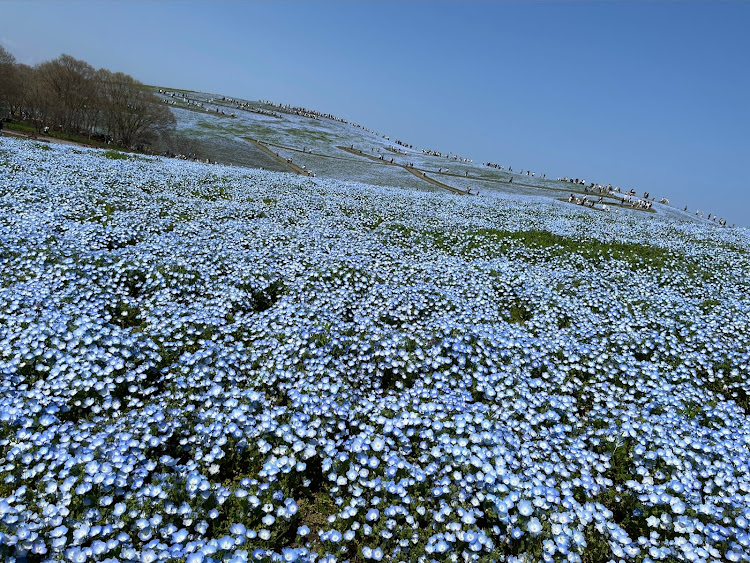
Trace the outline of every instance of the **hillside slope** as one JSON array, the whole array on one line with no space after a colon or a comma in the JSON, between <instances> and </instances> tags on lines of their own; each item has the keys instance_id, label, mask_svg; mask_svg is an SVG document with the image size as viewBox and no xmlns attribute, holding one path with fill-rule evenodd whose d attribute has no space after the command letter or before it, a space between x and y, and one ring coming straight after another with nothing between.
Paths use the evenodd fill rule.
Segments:
<instances>
[{"instance_id":1,"label":"hillside slope","mask_svg":"<svg viewBox=\"0 0 750 563\"><path fill-rule=\"evenodd\" d=\"M620 191L586 191L583 185L543 177L544 171L512 170L507 164L501 169L427 147L413 147L344 120L303 108L294 108L263 101L251 101L227 98L219 95L159 88L154 90L169 104L178 121L178 135L192 152L218 162L280 171L309 172L324 177L428 191L460 191L492 197L534 196L567 200L571 194L597 202L600 197L611 212L632 212L634 207L628 203L623 205L621 198L634 186L620 187ZM658 201L668 194L649 194L652 204L651 212L678 218L699 220L694 216ZM606 179L588 179L586 187L593 183L607 185ZM632 201L636 202L645 195L637 190Z\"/></svg>"}]
</instances>

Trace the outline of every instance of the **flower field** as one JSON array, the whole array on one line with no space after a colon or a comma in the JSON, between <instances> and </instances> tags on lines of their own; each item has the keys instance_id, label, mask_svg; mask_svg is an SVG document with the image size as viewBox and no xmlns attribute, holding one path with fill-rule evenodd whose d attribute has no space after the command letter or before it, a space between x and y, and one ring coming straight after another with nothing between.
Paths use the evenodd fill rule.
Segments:
<instances>
[{"instance_id":1,"label":"flower field","mask_svg":"<svg viewBox=\"0 0 750 563\"><path fill-rule=\"evenodd\" d=\"M399 561L750 561L750 239L746 231L634 212L605 214L547 199L456 196L2 139L0 152L0 558L6 561L305 561L332 562Z\"/></svg>"}]
</instances>

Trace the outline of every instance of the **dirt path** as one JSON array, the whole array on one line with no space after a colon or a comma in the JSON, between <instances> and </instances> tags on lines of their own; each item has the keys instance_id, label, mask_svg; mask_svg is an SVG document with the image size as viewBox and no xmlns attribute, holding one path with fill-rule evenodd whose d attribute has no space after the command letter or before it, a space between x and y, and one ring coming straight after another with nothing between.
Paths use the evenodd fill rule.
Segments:
<instances>
[{"instance_id":1,"label":"dirt path","mask_svg":"<svg viewBox=\"0 0 750 563\"><path fill-rule=\"evenodd\" d=\"M91 148L98 148L93 145L72 141L41 135L30 135L24 132L4 129L0 132L2 136L18 138L26 140L34 140L40 142L54 143L61 144L79 146Z\"/></svg>"},{"instance_id":2,"label":"dirt path","mask_svg":"<svg viewBox=\"0 0 750 563\"><path fill-rule=\"evenodd\" d=\"M367 154L358 149L355 149L342 146L336 146L340 149L355 155L365 157L378 163L384 165L399 167L411 173L415 176L434 185L457 194L467 195L467 191L448 185L438 181L433 178L426 176L426 172L416 168L406 166L399 163L388 161L390 160L382 160L378 157Z\"/></svg>"},{"instance_id":3,"label":"dirt path","mask_svg":"<svg viewBox=\"0 0 750 563\"><path fill-rule=\"evenodd\" d=\"M617 207L621 208L636 211L640 211L648 213L656 213L656 211L652 208L649 209L637 208L630 205L624 205L618 199L617 202L605 202L608 207L613 208ZM581 205L568 201L566 198L557 198L557 201L580 207ZM583 206L584 207L595 210L604 212L605 210L600 207L591 207Z\"/></svg>"},{"instance_id":4,"label":"dirt path","mask_svg":"<svg viewBox=\"0 0 750 563\"><path fill-rule=\"evenodd\" d=\"M292 171L298 174L308 176L313 176L313 174L295 164L280 156L258 140L247 137L244 138L258 148L281 163Z\"/></svg>"},{"instance_id":5,"label":"dirt path","mask_svg":"<svg viewBox=\"0 0 750 563\"><path fill-rule=\"evenodd\" d=\"M232 115L225 113L218 113L215 111L199 107L186 104L174 104L176 105L169 104L165 104L168 108L173 109L181 109L190 111L214 116L219 117L223 117L231 119L235 119L237 115Z\"/></svg>"},{"instance_id":6,"label":"dirt path","mask_svg":"<svg viewBox=\"0 0 750 563\"><path fill-rule=\"evenodd\" d=\"M426 175L426 172L421 170L410 167L406 167L402 167L417 177L432 184L442 188L447 189L455 193L469 195L466 191L448 185L438 181L433 178Z\"/></svg>"},{"instance_id":7,"label":"dirt path","mask_svg":"<svg viewBox=\"0 0 750 563\"><path fill-rule=\"evenodd\" d=\"M626 208L632 208L630 205L622 205L621 198L615 195L582 191L580 186L565 183L565 187L557 187L549 185L542 185L525 183L521 181L510 182L499 178L489 178L481 176L469 176L448 172L441 172L432 170L427 172L437 175L448 176L468 180L475 180L479 182L485 182L514 187L516 186L540 190L552 191L569 194L573 193L577 195L586 196L590 198L597 197L601 195L604 199L604 203L620 206ZM548 182L554 182L554 180L544 180ZM650 210L636 209L642 211L652 211ZM567 199L560 199L560 201L567 201Z\"/></svg>"},{"instance_id":8,"label":"dirt path","mask_svg":"<svg viewBox=\"0 0 750 563\"><path fill-rule=\"evenodd\" d=\"M311 156L330 159L339 160L347 162L361 162L359 159L346 157L344 156L330 155L319 153L313 152L309 150L298 149L286 146L268 142L263 143L269 147L273 147L306 155Z\"/></svg>"}]
</instances>

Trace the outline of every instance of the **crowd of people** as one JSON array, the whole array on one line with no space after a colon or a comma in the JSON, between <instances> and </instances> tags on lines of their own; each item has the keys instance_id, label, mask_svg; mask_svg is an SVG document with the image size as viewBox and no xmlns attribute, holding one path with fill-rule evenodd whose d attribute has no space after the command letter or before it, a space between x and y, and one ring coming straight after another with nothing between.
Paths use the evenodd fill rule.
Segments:
<instances>
[{"instance_id":1,"label":"crowd of people","mask_svg":"<svg viewBox=\"0 0 750 563\"><path fill-rule=\"evenodd\" d=\"M587 183L585 179L564 176L556 179L560 181L585 187L584 192L601 196L597 200L591 199L587 196L579 197L572 193L568 199L569 203L595 208L598 204L602 210L609 210L609 206L602 200L604 195L619 199L622 206L628 205L635 209L650 210L655 200L647 191L641 197L637 197L634 188L624 193L619 187L608 184ZM159 93L164 96L176 99L185 104L195 106L204 110L234 117L235 113L227 113L218 106L212 109L206 106L218 100L224 104L230 104L238 109L275 117L281 117L278 112L255 106L248 102L224 96L216 99L210 98L203 100L189 96L184 92L171 92L160 89ZM328 113L324 113L302 107L280 104L260 99L260 103L273 107L282 112L318 120L328 119L356 127L376 135L380 134L360 125ZM428 149L420 149L423 155L441 157L458 162L471 163L472 159ZM709 212L707 219L721 226L727 226L727 221ZM397 154L407 155L408 151L390 145L384 149ZM415 150L413 145L396 139L394 144L405 149ZM484 162L483 166L505 171L504 166L493 162ZM169 156L186 160L201 160L192 155L170 155ZM520 174L536 178L536 172L528 170L521 170ZM705 213L696 210L695 217L706 218ZM669 199L663 197L658 202L669 206ZM440 167L438 173L447 173L449 169ZM415 164L408 161L404 166L413 168ZM164 100L171 105L176 105L176 100ZM381 153L378 158L383 161L388 161ZM546 173L541 173L540 178L546 179ZM513 172L512 167L508 166L508 172ZM382 139L391 140L383 134ZM380 149L376 147L375 152L380 153ZM390 158L389 162L394 164L394 159ZM513 176L508 182L513 184ZM208 163L215 163L209 160L204 161ZM683 211L688 212L687 205ZM468 171L464 175L468 177Z\"/></svg>"},{"instance_id":2,"label":"crowd of people","mask_svg":"<svg viewBox=\"0 0 750 563\"><path fill-rule=\"evenodd\" d=\"M172 100L165 100L165 103L172 106L177 106L177 101L189 106L194 106L208 112L232 117L236 117L235 113L227 113L219 107L211 108L206 105L209 104L214 100L212 99L202 100L198 98L192 98L183 92L170 92L159 88L159 94L172 98Z\"/></svg>"},{"instance_id":3,"label":"crowd of people","mask_svg":"<svg viewBox=\"0 0 750 563\"><path fill-rule=\"evenodd\" d=\"M265 100L260 100L261 103L271 106L282 112L312 119L317 120L327 119L346 124L350 123L347 120L333 115L334 114L325 113L310 109L298 106L292 106L289 104L279 104Z\"/></svg>"},{"instance_id":4,"label":"crowd of people","mask_svg":"<svg viewBox=\"0 0 750 563\"><path fill-rule=\"evenodd\" d=\"M597 204L599 209L606 211L610 211L610 207L603 201L603 197L599 197L597 201L588 198L588 196L584 196L581 198L572 193L571 193L567 201L574 204L592 208L597 208Z\"/></svg>"},{"instance_id":5,"label":"crowd of people","mask_svg":"<svg viewBox=\"0 0 750 563\"><path fill-rule=\"evenodd\" d=\"M602 194L619 199L622 206L629 206L635 209L646 210L652 209L653 203L657 199L648 192L644 192L642 197L638 197L635 190L631 189L623 193L620 187L614 187L610 184L606 185L591 183L587 186L585 180L574 179L565 177L557 180L573 183L580 185L584 185L584 192L592 194ZM580 198L571 192L567 202L594 208L599 203L605 211L610 208L603 202L603 195L601 195L596 202L586 196ZM703 212L696 210L695 215L700 218L704 218L715 223L720 226L727 226L726 220L710 213L706 216ZM668 198L662 197L658 202L667 206L670 203ZM682 211L688 212L688 208L686 205Z\"/></svg>"},{"instance_id":6,"label":"crowd of people","mask_svg":"<svg viewBox=\"0 0 750 563\"><path fill-rule=\"evenodd\" d=\"M499 164L490 162L487 162L482 164L484 166L499 170L504 170L504 166ZM525 172L525 176L536 177L537 173L533 171L527 170ZM541 173L539 177L546 180L546 173ZM512 167L508 166L508 172L512 172ZM520 172L520 175L524 175L524 171L523 168ZM560 178L557 179L560 180Z\"/></svg>"},{"instance_id":7,"label":"crowd of people","mask_svg":"<svg viewBox=\"0 0 750 563\"><path fill-rule=\"evenodd\" d=\"M700 218L704 218L717 224L721 226L727 226L727 221L722 218L718 218L718 216L714 214L710 213L706 217L705 213L700 211L701 210L696 210L695 215ZM688 212L688 208L686 205L683 211ZM735 226L735 224L732 224L733 229Z\"/></svg>"}]
</instances>

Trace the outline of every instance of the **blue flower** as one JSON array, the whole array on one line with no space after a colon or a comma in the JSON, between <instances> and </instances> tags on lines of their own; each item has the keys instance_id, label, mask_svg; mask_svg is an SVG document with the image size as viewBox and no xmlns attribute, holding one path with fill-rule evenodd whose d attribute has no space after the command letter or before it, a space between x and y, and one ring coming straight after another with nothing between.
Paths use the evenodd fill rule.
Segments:
<instances>
[{"instance_id":1,"label":"blue flower","mask_svg":"<svg viewBox=\"0 0 750 563\"><path fill-rule=\"evenodd\" d=\"M525 499L518 502L518 510L521 515L526 517L530 516L533 512L533 508L532 503Z\"/></svg>"}]
</instances>

